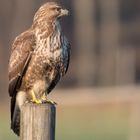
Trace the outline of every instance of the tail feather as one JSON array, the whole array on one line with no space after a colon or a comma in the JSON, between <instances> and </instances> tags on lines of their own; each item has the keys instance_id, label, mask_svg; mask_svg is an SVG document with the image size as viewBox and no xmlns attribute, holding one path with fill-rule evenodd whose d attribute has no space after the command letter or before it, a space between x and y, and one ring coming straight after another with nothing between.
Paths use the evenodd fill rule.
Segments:
<instances>
[{"instance_id":1,"label":"tail feather","mask_svg":"<svg viewBox=\"0 0 140 140\"><path fill-rule=\"evenodd\" d=\"M20 132L20 111L19 107L16 102L16 98L13 97L11 100L11 128L14 132L16 134L19 136Z\"/></svg>"},{"instance_id":2,"label":"tail feather","mask_svg":"<svg viewBox=\"0 0 140 140\"><path fill-rule=\"evenodd\" d=\"M20 110L22 105L26 102L27 98L26 97L26 93L23 91L19 91L16 96L15 98L14 95L11 99L11 128L14 132L16 134L19 136L20 132Z\"/></svg>"}]
</instances>

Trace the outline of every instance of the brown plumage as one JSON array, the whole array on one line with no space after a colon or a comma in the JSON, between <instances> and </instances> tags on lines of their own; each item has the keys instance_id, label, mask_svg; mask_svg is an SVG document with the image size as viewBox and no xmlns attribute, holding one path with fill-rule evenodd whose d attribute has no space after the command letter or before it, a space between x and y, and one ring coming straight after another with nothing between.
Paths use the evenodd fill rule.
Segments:
<instances>
[{"instance_id":1,"label":"brown plumage","mask_svg":"<svg viewBox=\"0 0 140 140\"><path fill-rule=\"evenodd\" d=\"M23 104L28 101L34 101L32 94L33 92L36 97L36 101L43 102L42 98L44 94L46 95L55 87L57 83L60 79L67 71L69 63L70 51L70 46L66 38L61 31L61 28L59 22L59 18L69 13L66 9L62 9L57 3L52 2L48 2L39 8L34 17L32 26L26 31L19 35L15 40L12 46L10 59L9 62L9 93L11 97L11 127L16 134L19 135L19 131L20 127L19 124L20 122L19 117L20 113L20 109Z\"/></svg>"}]
</instances>

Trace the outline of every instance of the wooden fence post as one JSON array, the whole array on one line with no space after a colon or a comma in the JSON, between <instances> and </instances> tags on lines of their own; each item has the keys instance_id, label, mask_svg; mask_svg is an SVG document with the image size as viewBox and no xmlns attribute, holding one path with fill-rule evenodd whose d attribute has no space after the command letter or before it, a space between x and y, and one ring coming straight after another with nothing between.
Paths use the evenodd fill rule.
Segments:
<instances>
[{"instance_id":1,"label":"wooden fence post","mask_svg":"<svg viewBox=\"0 0 140 140\"><path fill-rule=\"evenodd\" d=\"M22 109L21 110L20 127L21 125L20 132L20 139L23 140L55 140L55 118L56 110L55 105L49 104L50 103L42 104L35 104L29 103L31 104L27 104L23 105Z\"/></svg>"}]
</instances>

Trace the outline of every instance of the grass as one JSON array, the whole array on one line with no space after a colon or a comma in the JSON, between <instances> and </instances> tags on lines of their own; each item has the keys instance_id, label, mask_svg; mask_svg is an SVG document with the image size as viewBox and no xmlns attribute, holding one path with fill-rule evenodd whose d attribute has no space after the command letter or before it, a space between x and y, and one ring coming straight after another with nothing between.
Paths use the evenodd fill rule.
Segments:
<instances>
[{"instance_id":1,"label":"grass","mask_svg":"<svg viewBox=\"0 0 140 140\"><path fill-rule=\"evenodd\" d=\"M90 106L84 107L86 106L80 107L82 106L74 108L69 107L62 109L61 110L58 115L57 126L56 132L57 130L56 137L59 140L69 140L73 139L80 140L127 140L128 138L128 122L129 116L128 112L124 112L121 110L114 110L113 108L103 107L98 107Z\"/></svg>"},{"instance_id":2,"label":"grass","mask_svg":"<svg viewBox=\"0 0 140 140\"><path fill-rule=\"evenodd\" d=\"M102 105L100 106L88 105L86 106L57 106L57 118L56 123L57 121L56 128L56 140L107 140L126 140L128 139L129 125L129 109L123 106ZM7 112L1 111L0 112L0 140L8 139L13 140L17 140L20 139L16 137L9 128L9 116Z\"/></svg>"}]
</instances>

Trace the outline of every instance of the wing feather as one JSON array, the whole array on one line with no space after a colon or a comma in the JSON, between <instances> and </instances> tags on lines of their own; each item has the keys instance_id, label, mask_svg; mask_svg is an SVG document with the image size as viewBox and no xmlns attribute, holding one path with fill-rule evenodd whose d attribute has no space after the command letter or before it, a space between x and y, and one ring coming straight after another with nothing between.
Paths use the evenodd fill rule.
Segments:
<instances>
[{"instance_id":1,"label":"wing feather","mask_svg":"<svg viewBox=\"0 0 140 140\"><path fill-rule=\"evenodd\" d=\"M65 36L63 36L63 44L65 47L64 48L64 52L63 50L64 54L64 64L65 70L63 75L67 72L69 65L70 59L71 47L69 42Z\"/></svg>"},{"instance_id":2,"label":"wing feather","mask_svg":"<svg viewBox=\"0 0 140 140\"><path fill-rule=\"evenodd\" d=\"M68 71L69 64L70 60L70 54L71 52L70 45L71 44L67 43L67 61L65 73Z\"/></svg>"},{"instance_id":3,"label":"wing feather","mask_svg":"<svg viewBox=\"0 0 140 140\"><path fill-rule=\"evenodd\" d=\"M26 31L17 37L14 42L12 47L10 59L9 64L9 70L8 68L9 74L9 95L11 96L15 96L16 92L19 88L21 83L22 78L25 72L30 61L33 49L35 45L35 40L34 36L31 31Z\"/></svg>"}]
</instances>

